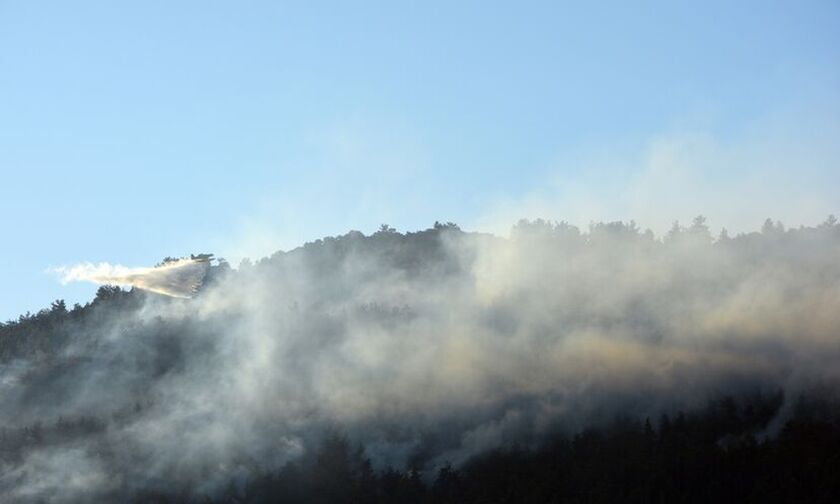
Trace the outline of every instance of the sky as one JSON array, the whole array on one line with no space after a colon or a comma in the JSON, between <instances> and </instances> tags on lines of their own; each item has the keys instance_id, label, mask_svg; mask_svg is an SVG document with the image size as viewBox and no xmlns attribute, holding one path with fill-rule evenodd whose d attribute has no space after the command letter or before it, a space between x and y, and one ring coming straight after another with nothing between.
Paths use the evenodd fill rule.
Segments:
<instances>
[{"instance_id":1,"label":"sky","mask_svg":"<svg viewBox=\"0 0 840 504\"><path fill-rule=\"evenodd\" d=\"M236 263L353 229L369 233L385 222L401 231L428 228L435 220L455 222L468 229L503 233L520 217L566 220L582 226L597 220L632 220L661 234L673 222L704 214L714 230L753 231L769 216L791 226L817 224L840 206L840 2L602 2L573 5L563 2L208 2L0 1L0 321L46 307L54 299L85 303L97 286L59 283L49 269L89 261L145 266L169 257L209 251Z\"/></svg>"}]
</instances>

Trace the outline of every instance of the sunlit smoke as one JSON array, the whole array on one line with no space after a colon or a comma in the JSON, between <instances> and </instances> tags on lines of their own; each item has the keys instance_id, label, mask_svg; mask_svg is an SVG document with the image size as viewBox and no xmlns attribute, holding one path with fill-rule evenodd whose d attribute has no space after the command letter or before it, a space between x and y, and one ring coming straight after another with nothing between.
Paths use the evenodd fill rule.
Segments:
<instances>
[{"instance_id":1,"label":"sunlit smoke","mask_svg":"<svg viewBox=\"0 0 840 504\"><path fill-rule=\"evenodd\" d=\"M54 268L52 271L61 275L62 284L78 281L85 281L101 284L111 284L123 286L130 286L156 293L179 298L188 298L193 296L201 285L208 269L208 261L189 259L184 259L153 267L130 268L120 265L84 263L69 267Z\"/></svg>"},{"instance_id":2,"label":"sunlit smoke","mask_svg":"<svg viewBox=\"0 0 840 504\"><path fill-rule=\"evenodd\" d=\"M697 411L715 397L781 393L784 402L770 424L752 432L757 437L774 436L794 414L799 395L821 387L838 391L840 350L840 224L833 216L817 226L786 228L768 220L759 232L715 239L700 216L689 227L677 226L661 240L630 222L595 223L583 230L562 222L522 221L506 237L464 232L449 224L407 234L384 230L367 237L358 232L331 237L233 269L190 259L150 269L87 264L53 270L66 282L81 280L132 286L187 298L201 284L201 295L181 303L164 297L124 295L78 308L65 315L56 306L39 317L63 321L45 346L52 360L23 356L0 369L0 422L19 443L5 460L0 452L0 493L24 501L112 502L137 489L220 496L234 479L275 472L314 456L324 434L339 429L369 457L375 469L413 465L429 475L450 464L459 468L476 455L507 446L537 447L556 435L601 426L619 416L642 421L678 411ZM66 421L92 422L91 432L73 430ZM31 436L31 425L40 425L44 440ZM25 316L18 332L29 331ZM137 488L118 487L125 480Z\"/></svg>"}]
</instances>

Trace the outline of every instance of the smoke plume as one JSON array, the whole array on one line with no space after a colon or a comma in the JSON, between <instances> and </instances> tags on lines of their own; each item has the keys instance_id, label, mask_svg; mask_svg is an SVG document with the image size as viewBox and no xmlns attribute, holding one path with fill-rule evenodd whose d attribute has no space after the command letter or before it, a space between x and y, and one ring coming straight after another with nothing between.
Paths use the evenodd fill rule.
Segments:
<instances>
[{"instance_id":1,"label":"smoke plume","mask_svg":"<svg viewBox=\"0 0 840 504\"><path fill-rule=\"evenodd\" d=\"M232 483L310 455L324 433L341 430L379 467L408 465L429 471L502 445L535 446L557 431L575 432L622 415L645 419L678 408L694 408L719 395L782 390L787 399L814 385L840 385L840 227L834 218L819 226L787 230L769 221L761 232L713 240L702 218L689 227L677 226L662 240L630 223L599 223L584 231L563 223L521 222L508 238L463 232L451 224L404 235L387 228L368 237L356 232L328 238L233 269L213 265L203 286L191 300L144 295L140 292L102 291L91 305L63 315L60 306L43 315L51 326L48 350L7 356L0 378L0 423L21 439L0 462L0 492L19 501L114 501L148 488L193 498L212 497ZM87 265L61 270L65 279L124 284L177 297L189 297L205 275L206 264L183 262L158 268L132 269Z\"/></svg>"}]
</instances>

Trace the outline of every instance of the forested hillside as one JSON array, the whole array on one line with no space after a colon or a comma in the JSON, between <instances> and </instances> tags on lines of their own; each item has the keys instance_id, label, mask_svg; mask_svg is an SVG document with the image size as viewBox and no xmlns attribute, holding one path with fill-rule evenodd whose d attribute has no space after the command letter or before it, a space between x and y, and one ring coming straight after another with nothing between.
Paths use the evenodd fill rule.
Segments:
<instances>
[{"instance_id":1,"label":"forested hillside","mask_svg":"<svg viewBox=\"0 0 840 504\"><path fill-rule=\"evenodd\" d=\"M788 228L768 220L759 232L713 237L702 217L659 238L631 223L593 223L584 231L563 222L521 221L507 238L463 231L451 223L404 234L386 226L370 236L354 231L233 267L214 261L201 288L192 299L177 299L137 289L102 286L90 303L68 307L63 300L0 326L0 502L655 502L836 502L840 495L840 226L833 217L814 227Z\"/></svg>"}]
</instances>

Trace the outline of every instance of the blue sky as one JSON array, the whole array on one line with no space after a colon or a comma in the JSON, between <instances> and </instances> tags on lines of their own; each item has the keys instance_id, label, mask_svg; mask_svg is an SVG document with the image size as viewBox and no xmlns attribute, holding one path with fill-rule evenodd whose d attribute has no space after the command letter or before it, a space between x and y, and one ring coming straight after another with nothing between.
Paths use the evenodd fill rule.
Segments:
<instances>
[{"instance_id":1,"label":"blue sky","mask_svg":"<svg viewBox=\"0 0 840 504\"><path fill-rule=\"evenodd\" d=\"M84 2L0 1L0 320L40 309L56 298L85 302L96 286L59 284L46 268L85 261L149 265L166 256L208 251L237 261L351 229L371 232L384 221L404 231L425 228L436 220L452 220L467 228L502 231L519 217L562 218L584 226L592 219L632 219L659 232L673 220L705 213L713 226L741 230L758 228L766 216L791 224L814 224L840 208L840 12L838 2L604 2L569 5L559 2Z\"/></svg>"}]
</instances>

